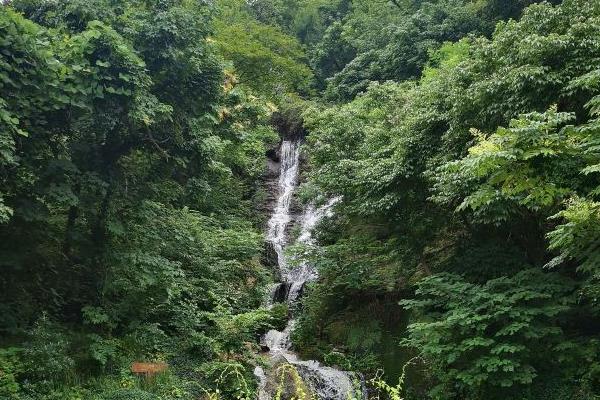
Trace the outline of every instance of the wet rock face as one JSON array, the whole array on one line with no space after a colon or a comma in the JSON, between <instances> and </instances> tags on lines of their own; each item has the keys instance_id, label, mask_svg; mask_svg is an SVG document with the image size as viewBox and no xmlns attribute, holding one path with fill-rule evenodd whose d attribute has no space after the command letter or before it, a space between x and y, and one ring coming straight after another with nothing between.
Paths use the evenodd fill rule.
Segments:
<instances>
[{"instance_id":1,"label":"wet rock face","mask_svg":"<svg viewBox=\"0 0 600 400\"><path fill-rule=\"evenodd\" d=\"M345 400L356 396L356 392L351 374L331 368L322 366L314 361L305 361L294 364L300 376L304 379L307 384L317 395L319 399L338 400Z\"/></svg>"},{"instance_id":2,"label":"wet rock face","mask_svg":"<svg viewBox=\"0 0 600 400\"><path fill-rule=\"evenodd\" d=\"M302 110L298 108L299 109L288 109L284 111L273 113L271 119L272 126L276 128L284 140L299 141L305 137L307 133L304 127L304 121L302 117Z\"/></svg>"},{"instance_id":3,"label":"wet rock face","mask_svg":"<svg viewBox=\"0 0 600 400\"><path fill-rule=\"evenodd\" d=\"M272 148L267 150L266 155L268 159L268 161L272 162L274 164L279 164L281 160L280 157L281 156L279 147L275 148ZM278 170L274 170L275 174L278 174L279 170L277 169Z\"/></svg>"},{"instance_id":4,"label":"wet rock face","mask_svg":"<svg viewBox=\"0 0 600 400\"><path fill-rule=\"evenodd\" d=\"M281 161L280 142L272 148L267 150L266 155L266 168L260 179L260 187L261 197L260 201L256 206L260 215L266 216L270 215L274 208L277 201L279 187L278 183L279 179L280 163ZM265 249L267 250L265 254L263 254L263 261L265 265L272 266L270 262L270 249ZM266 229L266 225L267 219L264 220L265 225L263 229Z\"/></svg>"},{"instance_id":5,"label":"wet rock face","mask_svg":"<svg viewBox=\"0 0 600 400\"><path fill-rule=\"evenodd\" d=\"M261 257L261 261L263 265L276 268L278 264L278 256L276 251L273 245L273 243L266 241L263 246L263 251Z\"/></svg>"},{"instance_id":6,"label":"wet rock face","mask_svg":"<svg viewBox=\"0 0 600 400\"><path fill-rule=\"evenodd\" d=\"M290 283L283 282L278 284L273 294L272 298L274 303L283 303L287 300L291 285Z\"/></svg>"},{"instance_id":7,"label":"wet rock face","mask_svg":"<svg viewBox=\"0 0 600 400\"><path fill-rule=\"evenodd\" d=\"M280 154L280 149L271 149L266 152L267 160L267 168L266 175L268 179L274 183L273 189L278 189L277 188L277 182L279 175L280 165L281 161ZM276 195L276 190L274 192Z\"/></svg>"}]
</instances>

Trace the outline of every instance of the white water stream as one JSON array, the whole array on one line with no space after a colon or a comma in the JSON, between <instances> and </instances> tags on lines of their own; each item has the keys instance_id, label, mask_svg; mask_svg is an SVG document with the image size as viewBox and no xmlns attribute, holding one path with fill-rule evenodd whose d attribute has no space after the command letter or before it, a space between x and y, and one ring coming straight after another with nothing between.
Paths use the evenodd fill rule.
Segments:
<instances>
[{"instance_id":1,"label":"white water stream","mask_svg":"<svg viewBox=\"0 0 600 400\"><path fill-rule=\"evenodd\" d=\"M281 146L281 161L277 203L273 213L268 223L267 238L277 255L278 267L282 281L279 286L283 285L284 294L283 298L290 306L300 297L305 283L317 279L317 272L313 266L306 262L290 268L285 257L285 249L288 243L286 232L291 221L290 208L294 192L298 184L300 141L292 141L284 140ZM290 337L295 322L292 317L283 331L270 330L260 341L269 349L269 355L273 361L284 361L294 366L305 382L321 400L346 400L359 397L352 380L356 378L355 374L324 366L317 362L300 360L291 349L292 345ZM331 209L340 198L335 198L320 207L310 205L305 208L301 218L301 232L295 243L312 244L312 230L323 218L331 215ZM255 374L259 381L259 400L270 400L272 396L267 389L267 377L262 367L256 367ZM277 287L274 293L278 292Z\"/></svg>"}]
</instances>

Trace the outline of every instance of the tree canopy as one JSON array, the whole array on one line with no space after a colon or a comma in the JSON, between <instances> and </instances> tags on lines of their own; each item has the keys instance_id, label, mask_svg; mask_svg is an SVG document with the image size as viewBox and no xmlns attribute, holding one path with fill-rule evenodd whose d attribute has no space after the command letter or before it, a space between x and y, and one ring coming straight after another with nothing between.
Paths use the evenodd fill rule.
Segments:
<instances>
[{"instance_id":1,"label":"tree canopy","mask_svg":"<svg viewBox=\"0 0 600 400\"><path fill-rule=\"evenodd\" d=\"M600 197L600 2L585 0L215 0L16 0L0 5L0 398L12 400L255 399L258 391L253 368L266 365L258 338L270 329L283 329L289 316L286 305L264 303L276 278L263 241L273 196L273 171L282 138L302 139L300 188L294 198L295 209L339 199L314 231L314 243L291 246L294 262L315 265L319 275L294 306L293 347L300 357L362 373L372 398L463 400L594 400L600 397ZM169 369L154 380L139 379L129 370L133 361L168 362ZM288 226L291 240L297 235L297 220ZM293 398L283 389L277 399Z\"/></svg>"}]
</instances>

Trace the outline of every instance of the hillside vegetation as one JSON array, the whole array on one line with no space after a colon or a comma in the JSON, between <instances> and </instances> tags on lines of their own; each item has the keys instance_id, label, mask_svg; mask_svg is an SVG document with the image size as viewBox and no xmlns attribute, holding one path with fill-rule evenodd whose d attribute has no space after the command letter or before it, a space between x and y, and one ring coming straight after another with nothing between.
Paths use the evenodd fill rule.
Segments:
<instances>
[{"instance_id":1,"label":"hillside vegetation","mask_svg":"<svg viewBox=\"0 0 600 400\"><path fill-rule=\"evenodd\" d=\"M238 0L13 0L0 5L0 400L142 400L255 399L257 387L253 367L265 364L258 338L270 329L282 329L289 313L285 305L266 306L265 299L275 277L264 250L264 231L270 205L267 160L286 133L305 134L299 203L321 203L339 196L333 215L316 228L317 246L291 248L293 253L317 267L320 279L306 286L292 338L299 355L364 375L372 398L462 400L600 400L600 146L600 1L592 0ZM168 371L153 378L139 378L130 371L134 361L166 362Z\"/></svg>"}]
</instances>

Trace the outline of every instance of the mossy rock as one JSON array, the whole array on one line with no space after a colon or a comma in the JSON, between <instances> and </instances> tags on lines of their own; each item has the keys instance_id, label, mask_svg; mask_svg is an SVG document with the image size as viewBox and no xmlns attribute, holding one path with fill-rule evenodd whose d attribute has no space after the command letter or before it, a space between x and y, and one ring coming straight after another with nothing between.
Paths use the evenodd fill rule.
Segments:
<instances>
[{"instance_id":1,"label":"mossy rock","mask_svg":"<svg viewBox=\"0 0 600 400\"><path fill-rule=\"evenodd\" d=\"M267 383L265 388L268 393L275 398L275 393L279 394L278 398L281 400L309 400L317 398L304 381L298 372L295 366L292 365L283 360L279 360L274 363L270 372L267 376Z\"/></svg>"}]
</instances>

